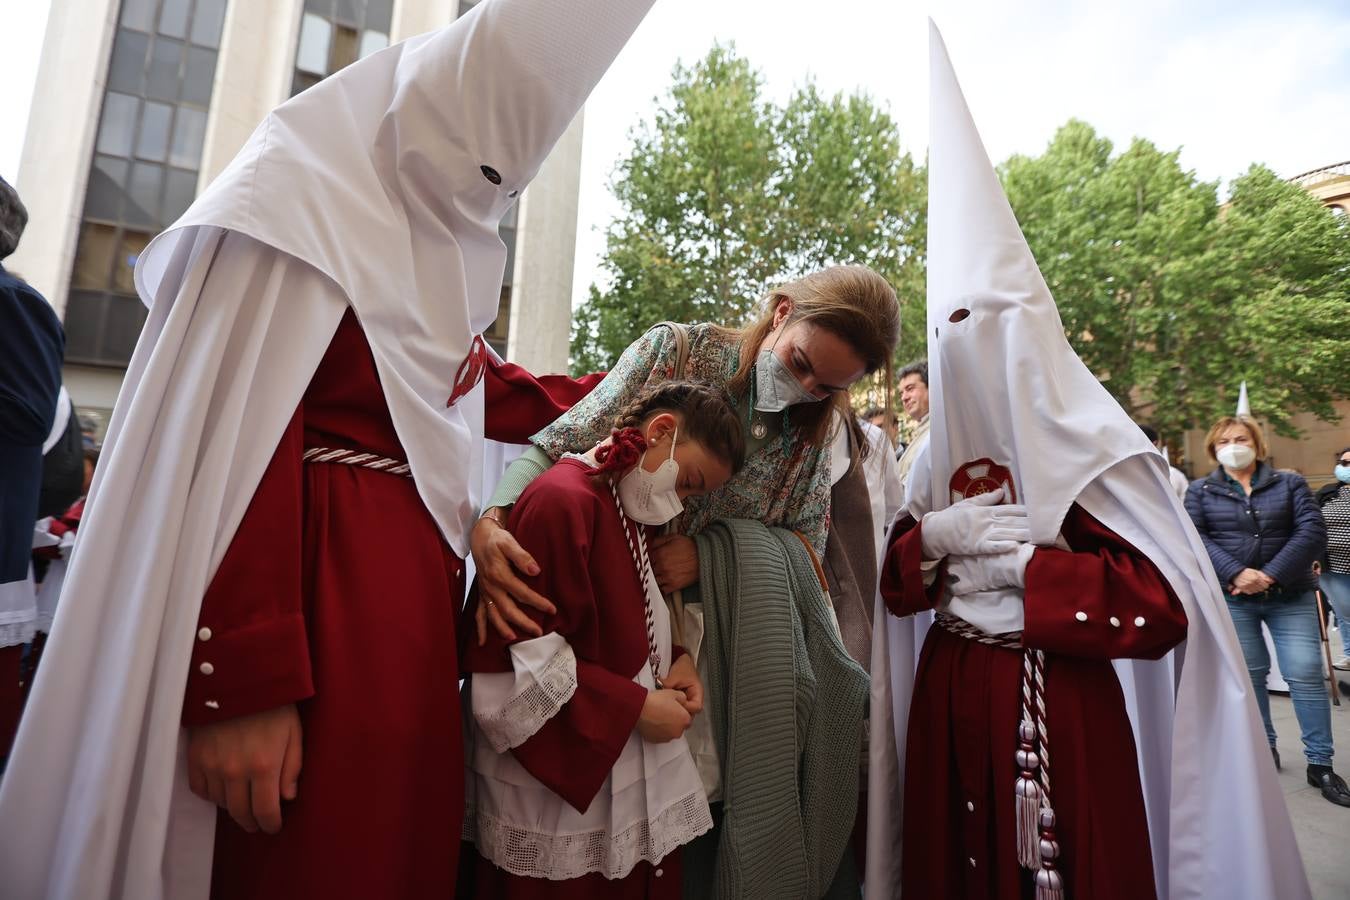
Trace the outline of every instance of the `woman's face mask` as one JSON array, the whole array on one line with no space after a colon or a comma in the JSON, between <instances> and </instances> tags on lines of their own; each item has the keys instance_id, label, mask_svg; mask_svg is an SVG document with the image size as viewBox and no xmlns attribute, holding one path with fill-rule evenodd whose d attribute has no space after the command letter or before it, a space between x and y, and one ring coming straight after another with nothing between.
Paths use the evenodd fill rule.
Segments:
<instances>
[{"instance_id":1,"label":"woman's face mask","mask_svg":"<svg viewBox=\"0 0 1350 900\"><path fill-rule=\"evenodd\" d=\"M794 405L819 402L843 390L866 373L865 363L848 341L828 330L803 321L792 324L784 317L771 344L760 351L756 358L754 375L755 411L767 413L778 412Z\"/></svg>"},{"instance_id":2,"label":"woman's face mask","mask_svg":"<svg viewBox=\"0 0 1350 900\"><path fill-rule=\"evenodd\" d=\"M1251 464L1256 458L1255 450L1248 445L1232 443L1219 448L1216 452L1217 460L1226 468L1232 470L1242 470Z\"/></svg>"}]
</instances>

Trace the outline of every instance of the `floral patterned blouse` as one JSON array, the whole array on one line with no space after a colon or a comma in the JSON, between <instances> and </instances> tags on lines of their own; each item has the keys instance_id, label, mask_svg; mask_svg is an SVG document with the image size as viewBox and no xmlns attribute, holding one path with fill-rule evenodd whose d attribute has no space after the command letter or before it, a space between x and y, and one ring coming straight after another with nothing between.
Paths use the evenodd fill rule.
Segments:
<instances>
[{"instance_id":1,"label":"floral patterned blouse","mask_svg":"<svg viewBox=\"0 0 1350 900\"><path fill-rule=\"evenodd\" d=\"M674 532L693 536L713 521L732 518L756 520L768 526L788 528L802 533L818 553L823 556L829 522L831 483L830 446L810 447L790 425L749 456L743 468L719 489L704 496L685 498L684 513L673 522ZM555 461L567 452L584 452L609 435L614 419L647 384L674 378L678 346L670 328L657 325L628 347L602 382L561 417L530 440ZM711 324L689 325L689 349L684 378L724 386L739 366L740 343ZM748 413L746 398L735 398L741 405L742 417Z\"/></svg>"}]
</instances>

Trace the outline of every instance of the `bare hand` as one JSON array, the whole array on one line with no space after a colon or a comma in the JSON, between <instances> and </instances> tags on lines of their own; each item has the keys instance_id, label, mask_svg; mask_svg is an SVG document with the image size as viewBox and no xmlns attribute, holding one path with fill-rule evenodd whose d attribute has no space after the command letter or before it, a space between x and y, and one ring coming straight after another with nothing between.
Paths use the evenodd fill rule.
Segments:
<instances>
[{"instance_id":1,"label":"bare hand","mask_svg":"<svg viewBox=\"0 0 1350 900\"><path fill-rule=\"evenodd\" d=\"M290 704L263 712L189 729L187 760L190 789L197 795L225 809L244 830L251 833L261 830L269 834L279 833L282 825L281 799L295 800L298 790L298 779L302 765L302 729L296 705Z\"/></svg>"},{"instance_id":2,"label":"bare hand","mask_svg":"<svg viewBox=\"0 0 1350 900\"><path fill-rule=\"evenodd\" d=\"M681 737L692 722L692 717L685 707L686 699L682 692L667 688L649 692L637 724L637 730L644 740L654 743L664 743Z\"/></svg>"},{"instance_id":3,"label":"bare hand","mask_svg":"<svg viewBox=\"0 0 1350 900\"><path fill-rule=\"evenodd\" d=\"M1250 568L1244 568L1234 579L1229 591L1233 596L1257 594L1266 591L1274 584L1274 580L1261 571Z\"/></svg>"},{"instance_id":4,"label":"bare hand","mask_svg":"<svg viewBox=\"0 0 1350 900\"><path fill-rule=\"evenodd\" d=\"M686 653L673 664L663 682L664 687L684 693L685 700L682 705L691 717L701 712L704 704L704 689L691 656Z\"/></svg>"},{"instance_id":5,"label":"bare hand","mask_svg":"<svg viewBox=\"0 0 1350 900\"><path fill-rule=\"evenodd\" d=\"M529 588L517 575L517 571L533 576L539 574L539 567L531 555L524 550L506 528L484 517L476 523L471 533L471 551L477 573L478 601L475 617L479 647L486 642L488 621L505 640L516 641L517 634L512 626L532 637L542 636L542 630L517 604L522 604L551 615L557 610L546 598Z\"/></svg>"},{"instance_id":6,"label":"bare hand","mask_svg":"<svg viewBox=\"0 0 1350 900\"><path fill-rule=\"evenodd\" d=\"M668 535L657 538L649 543L649 554L653 574L662 592L668 594L696 583L700 574L697 547L692 538L680 535Z\"/></svg>"}]
</instances>

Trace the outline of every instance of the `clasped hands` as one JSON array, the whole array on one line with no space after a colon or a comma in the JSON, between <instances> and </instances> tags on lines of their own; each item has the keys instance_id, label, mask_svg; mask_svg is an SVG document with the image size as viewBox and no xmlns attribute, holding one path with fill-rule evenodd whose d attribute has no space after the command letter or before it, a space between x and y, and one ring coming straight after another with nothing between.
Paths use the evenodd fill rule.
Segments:
<instances>
[{"instance_id":1,"label":"clasped hands","mask_svg":"<svg viewBox=\"0 0 1350 900\"><path fill-rule=\"evenodd\" d=\"M1004 490L997 490L965 499L942 510L930 512L923 516L921 535L924 558L930 560L947 559L947 585L951 594L958 597L973 593L1025 586L1025 570L1036 547L1030 543L1030 530L1026 507L1021 504L1003 504Z\"/></svg>"}]
</instances>

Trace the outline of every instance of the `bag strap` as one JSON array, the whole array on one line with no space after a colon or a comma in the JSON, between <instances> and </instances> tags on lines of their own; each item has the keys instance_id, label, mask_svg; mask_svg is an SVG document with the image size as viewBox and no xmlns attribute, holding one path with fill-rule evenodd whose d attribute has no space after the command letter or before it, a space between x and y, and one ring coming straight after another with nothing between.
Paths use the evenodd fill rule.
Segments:
<instances>
[{"instance_id":1,"label":"bag strap","mask_svg":"<svg viewBox=\"0 0 1350 900\"><path fill-rule=\"evenodd\" d=\"M689 338L687 326L671 321L658 322L656 327L668 327L671 331L676 342L677 356L673 379L683 379L689 352Z\"/></svg>"}]
</instances>

